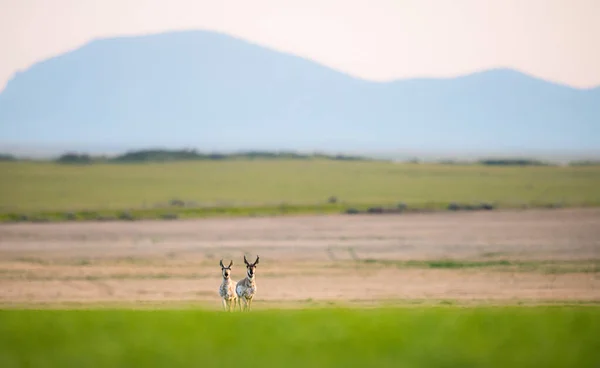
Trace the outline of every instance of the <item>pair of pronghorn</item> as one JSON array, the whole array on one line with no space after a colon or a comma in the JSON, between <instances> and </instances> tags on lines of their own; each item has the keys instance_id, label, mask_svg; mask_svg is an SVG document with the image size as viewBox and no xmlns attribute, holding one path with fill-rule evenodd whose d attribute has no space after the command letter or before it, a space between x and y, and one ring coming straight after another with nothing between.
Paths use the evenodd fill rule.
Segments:
<instances>
[{"instance_id":1,"label":"pair of pronghorn","mask_svg":"<svg viewBox=\"0 0 600 368\"><path fill-rule=\"evenodd\" d=\"M244 262L247 269L247 273L246 277L236 283L231 280L231 268L234 264L231 260L229 266L225 267L222 260L220 260L220 264L222 271L223 280L219 289L219 295L221 296L224 310L231 311L234 307L235 309L236 301L239 306L239 310L242 311L242 301L244 304L244 310L249 311L257 289L255 279L255 274L256 266L259 262L258 254L254 263L249 263L244 255Z\"/></svg>"}]
</instances>

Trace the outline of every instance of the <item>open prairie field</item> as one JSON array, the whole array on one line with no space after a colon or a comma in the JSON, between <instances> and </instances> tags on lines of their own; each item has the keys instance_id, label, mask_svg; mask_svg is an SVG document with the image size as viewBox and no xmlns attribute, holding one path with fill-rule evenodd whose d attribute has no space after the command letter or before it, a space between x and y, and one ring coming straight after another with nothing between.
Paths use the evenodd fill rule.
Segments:
<instances>
[{"instance_id":1,"label":"open prairie field","mask_svg":"<svg viewBox=\"0 0 600 368\"><path fill-rule=\"evenodd\" d=\"M157 211L174 199L182 200L189 208L170 209L190 218L203 213L192 209L199 206L220 206L222 213L239 214L279 214L282 202L288 204L287 213L334 213L354 205L396 205L401 202L418 207L445 207L451 202L472 203L489 202L501 207L512 207L550 205L573 206L600 205L600 167L497 167L474 165L407 164L384 162L349 162L318 160L293 161L273 160L233 160L167 163L127 164L62 165L51 163L9 162L0 163L0 213L30 214L48 212L48 220L57 212L76 211L133 210ZM326 205L329 196L337 196L337 205ZM256 207L243 211L244 206Z\"/></svg>"},{"instance_id":2,"label":"open prairie field","mask_svg":"<svg viewBox=\"0 0 600 368\"><path fill-rule=\"evenodd\" d=\"M376 216L362 215L291 216L268 218L219 218L173 221L22 223L0 225L0 367L56 367L77 366L100 367L211 367L240 364L246 367L306 367L311 366L376 367L597 367L600 363L600 209L539 209L478 212L445 212ZM258 293L250 314L219 312L220 258L234 259L233 278L244 276L243 255L262 257L257 272Z\"/></svg>"},{"instance_id":3,"label":"open prairie field","mask_svg":"<svg viewBox=\"0 0 600 368\"><path fill-rule=\"evenodd\" d=\"M598 367L600 356L600 208L510 209L506 207L555 203L571 206L593 205L600 200L597 168L506 168L378 163L241 161L214 164L209 162L172 164L64 166L28 163L2 164L2 211L25 213L154 207L175 198L202 204L221 203L232 208L258 203L268 209L284 200L291 203L323 203L331 194L352 205L403 202L414 205L488 201L504 204L494 211L469 211L348 216L335 214L191 219L28 223L0 223L0 367L59 367L76 366L113 367L172 367L240 365L247 367L306 367L311 366L376 367ZM261 258L257 273L257 295L250 314L221 313L217 290L221 281L219 259L234 260L233 278L244 277L243 254L252 259L258 254ZM338 211L344 207L323 204L303 207L306 213Z\"/></svg>"}]
</instances>

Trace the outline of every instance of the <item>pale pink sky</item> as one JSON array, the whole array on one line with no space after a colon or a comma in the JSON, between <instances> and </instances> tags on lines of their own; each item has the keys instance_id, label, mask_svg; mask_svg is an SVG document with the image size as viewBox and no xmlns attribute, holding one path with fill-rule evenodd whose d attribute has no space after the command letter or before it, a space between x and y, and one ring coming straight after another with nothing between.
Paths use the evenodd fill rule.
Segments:
<instances>
[{"instance_id":1,"label":"pale pink sky","mask_svg":"<svg viewBox=\"0 0 600 368\"><path fill-rule=\"evenodd\" d=\"M217 30L247 39L263 45L304 56L334 68L366 79L381 80L420 76L453 76L494 67L510 67L547 79L580 87L600 86L600 0L217 0L0 0L0 91L15 71L26 69L34 63L79 47L92 39L113 36L162 32L167 30L198 29Z\"/></svg>"}]
</instances>

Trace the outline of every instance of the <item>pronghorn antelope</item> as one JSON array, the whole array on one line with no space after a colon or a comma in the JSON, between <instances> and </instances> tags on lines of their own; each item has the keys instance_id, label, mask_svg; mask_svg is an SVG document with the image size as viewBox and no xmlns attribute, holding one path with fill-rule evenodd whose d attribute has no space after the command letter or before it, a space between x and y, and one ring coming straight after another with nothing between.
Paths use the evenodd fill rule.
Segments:
<instances>
[{"instance_id":1,"label":"pronghorn antelope","mask_svg":"<svg viewBox=\"0 0 600 368\"><path fill-rule=\"evenodd\" d=\"M259 262L259 256L257 255L255 262L251 264L247 260L244 255L244 262L246 266L247 270L247 276L241 280L237 282L235 290L237 295L238 299L239 310L242 311L242 300L244 304L244 310L249 311L254 297L256 293L257 289L255 279L255 272L256 266Z\"/></svg>"},{"instance_id":2,"label":"pronghorn antelope","mask_svg":"<svg viewBox=\"0 0 600 368\"><path fill-rule=\"evenodd\" d=\"M235 292L235 288L234 281L231 280L231 268L233 264L231 260L229 266L225 267L223 264L222 260L220 260L220 264L222 271L222 275L223 279L221 284L219 288L219 294L222 299L223 306L224 310L231 311L235 308L237 297Z\"/></svg>"}]
</instances>

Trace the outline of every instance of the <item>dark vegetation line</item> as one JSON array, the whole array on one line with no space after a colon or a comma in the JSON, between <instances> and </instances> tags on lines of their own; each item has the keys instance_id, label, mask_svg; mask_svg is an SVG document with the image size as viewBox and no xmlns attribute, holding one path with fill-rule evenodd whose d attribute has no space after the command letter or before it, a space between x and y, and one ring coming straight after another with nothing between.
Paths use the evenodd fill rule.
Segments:
<instances>
[{"instance_id":1,"label":"dark vegetation line","mask_svg":"<svg viewBox=\"0 0 600 368\"><path fill-rule=\"evenodd\" d=\"M366 157L345 155L330 155L317 153L311 154L303 154L292 152L283 151L279 152L257 151L252 151L233 153L202 153L194 149L186 150L173 150L149 149L148 150L130 151L114 157L96 157L85 154L74 153L70 152L62 155L55 160L57 163L68 164L116 163L168 162L181 161L214 161L244 159L289 159L298 160L321 159L349 161L371 161L372 159Z\"/></svg>"},{"instance_id":2,"label":"dark vegetation line","mask_svg":"<svg viewBox=\"0 0 600 368\"><path fill-rule=\"evenodd\" d=\"M168 162L187 161L213 161L247 159L264 159L309 160L314 159L344 161L390 161L392 160L355 155L315 153L305 154L289 151L247 151L232 153L208 153L200 152L195 149L170 150L162 149L145 149L143 150L135 150L111 157L107 156L96 156L84 153L72 152L67 152L56 158L49 160L62 164L124 163ZM438 164L453 165L465 165L476 164L490 166L553 166L553 163L533 159L521 158L485 158L472 162L444 159L437 162ZM600 160L581 160L568 162L570 166L600 166ZM32 161L27 159L8 154L0 153L0 161ZM406 161L410 163L417 164L421 161L414 158Z\"/></svg>"},{"instance_id":3,"label":"dark vegetation line","mask_svg":"<svg viewBox=\"0 0 600 368\"><path fill-rule=\"evenodd\" d=\"M170 220L215 217L253 217L299 215L332 214L359 215L359 214L376 215L415 213L426 213L446 211L450 212L465 211L490 211L500 208L515 208L515 206L492 203L428 203L409 205L402 202L394 205L371 205L365 204L355 205L338 202L336 197L330 197L328 201L320 204L291 204L242 206L190 206L185 202L177 199L173 200L166 206L151 208L101 210L61 211L48 211L0 213L0 223L23 222L32 222L41 223L45 222L84 221L124 221L147 220ZM564 207L559 203L534 203L521 206L518 208L544 208L551 209Z\"/></svg>"},{"instance_id":4,"label":"dark vegetation line","mask_svg":"<svg viewBox=\"0 0 600 368\"><path fill-rule=\"evenodd\" d=\"M0 162L15 161L19 160L16 158L18 157L12 156L14 155L8 154L0 153Z\"/></svg>"}]
</instances>

